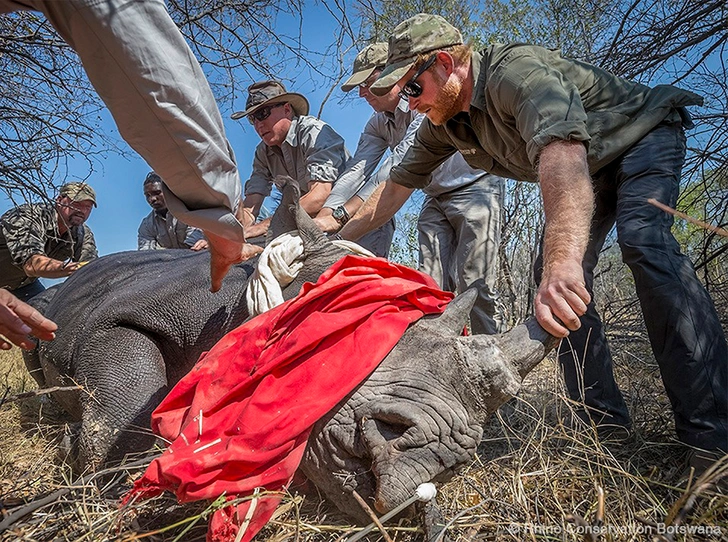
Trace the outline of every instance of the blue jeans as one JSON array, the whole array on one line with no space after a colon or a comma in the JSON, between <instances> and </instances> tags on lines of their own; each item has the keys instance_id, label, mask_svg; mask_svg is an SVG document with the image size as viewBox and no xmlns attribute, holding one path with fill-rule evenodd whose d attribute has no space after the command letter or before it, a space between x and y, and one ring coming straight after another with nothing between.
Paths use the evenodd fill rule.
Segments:
<instances>
[{"instance_id":1,"label":"blue jeans","mask_svg":"<svg viewBox=\"0 0 728 542\"><path fill-rule=\"evenodd\" d=\"M728 348L713 302L695 274L692 263L681 251L671 232L673 216L646 202L650 197L674 208L679 194L679 182L686 149L683 127L678 124L660 124L619 158L598 172L594 177L596 207L591 230L591 238L583 263L587 288L593 296L593 272L606 237L616 220L617 236L623 260L631 270L650 341L674 415L677 434L682 442L698 448L728 450ZM629 414L612 372L612 360L600 318L592 301L581 319L582 327L563 341L559 349L559 359L564 372L567 389L572 399L584 402L587 412L596 423L630 425Z\"/></svg>"}]
</instances>

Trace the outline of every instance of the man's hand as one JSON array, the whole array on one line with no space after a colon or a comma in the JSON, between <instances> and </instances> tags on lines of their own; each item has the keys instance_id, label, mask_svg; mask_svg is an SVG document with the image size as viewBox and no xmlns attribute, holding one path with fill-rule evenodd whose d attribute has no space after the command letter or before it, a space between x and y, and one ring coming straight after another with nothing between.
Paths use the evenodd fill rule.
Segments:
<instances>
[{"instance_id":1,"label":"man's hand","mask_svg":"<svg viewBox=\"0 0 728 542\"><path fill-rule=\"evenodd\" d=\"M270 217L259 222L250 225L245 227L245 235L247 239L250 239L261 236L266 234L269 228L271 221Z\"/></svg>"},{"instance_id":2,"label":"man's hand","mask_svg":"<svg viewBox=\"0 0 728 542\"><path fill-rule=\"evenodd\" d=\"M590 295L585 286L582 266L579 262L569 261L564 261L552 265L549 270L545 270L534 302L535 314L540 325L553 336L562 338L568 336L570 330L575 332L581 325L579 318L586 312L587 306L591 299Z\"/></svg>"},{"instance_id":3,"label":"man's hand","mask_svg":"<svg viewBox=\"0 0 728 542\"><path fill-rule=\"evenodd\" d=\"M203 239L201 239L194 243L190 248L190 250L195 251L199 251L204 250L208 248L208 244L207 240Z\"/></svg>"},{"instance_id":4,"label":"man's hand","mask_svg":"<svg viewBox=\"0 0 728 542\"><path fill-rule=\"evenodd\" d=\"M46 318L35 309L18 299L6 289L0 289L0 350L9 350L13 344L25 349L31 349L35 348L35 342L28 337L32 335L40 339L49 341L54 339L57 326L54 322Z\"/></svg>"},{"instance_id":5,"label":"man's hand","mask_svg":"<svg viewBox=\"0 0 728 542\"><path fill-rule=\"evenodd\" d=\"M240 243L206 232L210 254L211 280L211 292L216 292L221 288L223 280L233 265L249 259L263 251L263 248L247 243Z\"/></svg>"},{"instance_id":6,"label":"man's hand","mask_svg":"<svg viewBox=\"0 0 728 542\"><path fill-rule=\"evenodd\" d=\"M314 222L318 228L322 230L325 233L332 233L337 232L341 228L341 224L330 214L322 216L322 213L318 213L320 214L315 218L314 217ZM326 210L326 207L322 211Z\"/></svg>"}]
</instances>

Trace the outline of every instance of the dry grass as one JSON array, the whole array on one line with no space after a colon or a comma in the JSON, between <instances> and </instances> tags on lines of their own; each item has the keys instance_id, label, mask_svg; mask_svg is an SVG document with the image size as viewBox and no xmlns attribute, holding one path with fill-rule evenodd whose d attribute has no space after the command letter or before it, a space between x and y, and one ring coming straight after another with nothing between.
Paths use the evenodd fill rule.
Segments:
<instances>
[{"instance_id":1,"label":"dry grass","mask_svg":"<svg viewBox=\"0 0 728 542\"><path fill-rule=\"evenodd\" d=\"M590 427L575 432L560 422L568 412L556 364L549 358L527 380L522 397L509 403L489 422L478 456L466 470L439 489L438 502L448 524L447 533L454 540L491 540L495 541L558 540L640 541L647 540L728 540L728 499L725 490L701 482L714 480L728 472L728 457L704 480L692 481L686 489L682 476L685 451L674 439L670 412L656 366L644 363L644 342L638 336L614 345L619 380L634 416L635 433L623 442L600 443ZM10 525L0 536L4 540L44 541L49 540L114 540L187 541L204 540L209 503L178 506L170 496L161 496L120 514L117 501L143 467L131 467L108 476L103 485L89 482L71 484L69 471L56 458L56 440L63 431L47 401L36 398L0 406L0 496L4 513L16 513L29 503L50 495L48 503ZM256 539L271 541L296 540L325 541L343 539L353 531L346 518L311 492L305 496L295 491L286 497L273 520ZM33 388L17 351L0 354L0 383L13 394ZM418 522L405 519L387 528L392 539L403 542L421 539ZM382 540L375 530L368 540Z\"/></svg>"}]
</instances>

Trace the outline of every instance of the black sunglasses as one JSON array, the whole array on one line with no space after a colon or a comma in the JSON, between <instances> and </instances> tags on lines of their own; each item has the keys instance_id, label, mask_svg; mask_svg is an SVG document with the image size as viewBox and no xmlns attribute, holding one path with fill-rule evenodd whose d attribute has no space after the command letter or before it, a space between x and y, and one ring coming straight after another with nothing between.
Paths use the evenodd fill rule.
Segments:
<instances>
[{"instance_id":1,"label":"black sunglasses","mask_svg":"<svg viewBox=\"0 0 728 542\"><path fill-rule=\"evenodd\" d=\"M269 117L273 108L279 107L285 105L285 101L281 103L279 103L264 107L248 115L248 120L253 125L255 120L259 121L263 121Z\"/></svg>"},{"instance_id":2,"label":"black sunglasses","mask_svg":"<svg viewBox=\"0 0 728 542\"><path fill-rule=\"evenodd\" d=\"M407 81L402 87L399 93L400 98L404 99L415 98L419 97L423 91L422 86L415 81L435 62L437 55L433 54L417 71L412 78Z\"/></svg>"}]
</instances>

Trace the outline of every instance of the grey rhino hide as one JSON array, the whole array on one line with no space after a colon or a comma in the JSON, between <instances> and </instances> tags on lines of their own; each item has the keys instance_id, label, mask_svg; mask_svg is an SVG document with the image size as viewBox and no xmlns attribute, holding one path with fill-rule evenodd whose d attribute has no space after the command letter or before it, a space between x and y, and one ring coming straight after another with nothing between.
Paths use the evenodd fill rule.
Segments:
<instances>
[{"instance_id":1,"label":"grey rhino hide","mask_svg":"<svg viewBox=\"0 0 728 542\"><path fill-rule=\"evenodd\" d=\"M301 467L304 473L344 512L363 522L371 521L351 495L354 489L383 514L413 495L418 485L430 481L446 481L459 469L472 461L481 438L483 421L496 409L519 391L523 378L558 343L532 319L503 335L463 337L459 336L475 298L475 291L471 290L457 297L439 318L423 319L409 328L394 348L367 380L314 427Z\"/></svg>"},{"instance_id":2,"label":"grey rhino hide","mask_svg":"<svg viewBox=\"0 0 728 542\"><path fill-rule=\"evenodd\" d=\"M209 292L209 254L178 250L162 250L118 253L99 258L75 273L61 285L34 299L32 303L59 325L56 340L41 343L37 349L25 354L26 365L42 386L84 385L84 391L54 395L66 410L80 423L79 437L72 462L79 469L96 467L120 460L126 453L146 450L154 443L154 437L149 430L150 414L175 383L191 369L202 353L210 349L224 334L238 326L249 317L244 293L255 262L234 265L218 293ZM303 282L315 280L345 253L332 245L297 204L300 192L294 182L284 188L283 200L272 220L270 237L298 229L305 246L305 265L298 278L283 291L286 299L296 296Z\"/></svg>"}]
</instances>

